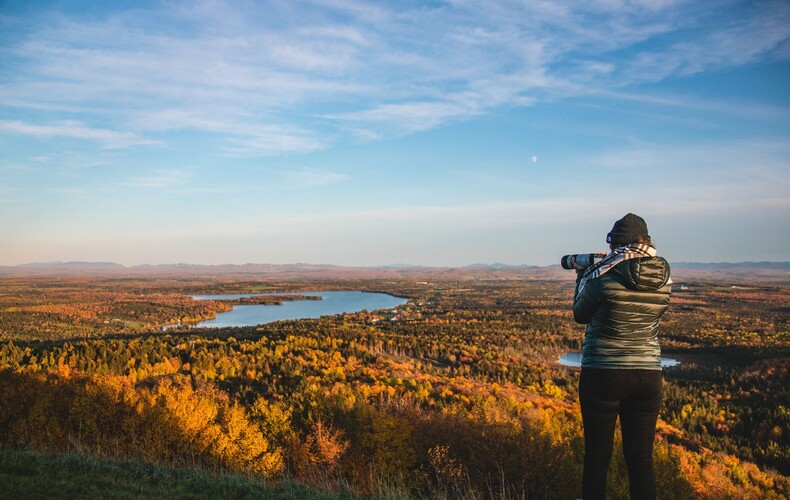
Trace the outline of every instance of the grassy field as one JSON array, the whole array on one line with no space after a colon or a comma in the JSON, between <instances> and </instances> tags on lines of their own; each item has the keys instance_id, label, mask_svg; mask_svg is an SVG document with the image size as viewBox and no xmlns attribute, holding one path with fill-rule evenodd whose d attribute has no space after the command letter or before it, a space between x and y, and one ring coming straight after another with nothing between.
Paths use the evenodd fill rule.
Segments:
<instances>
[{"instance_id":1,"label":"grassy field","mask_svg":"<svg viewBox=\"0 0 790 500\"><path fill-rule=\"evenodd\" d=\"M285 481L279 484L269 484L241 476L207 474L191 469L172 469L133 461L105 460L78 454L45 454L28 451L0 449L0 499L45 499L49 498L92 499L98 498L113 499L216 499L220 498L298 500L304 499L327 500L353 497L349 495L318 491L294 482Z\"/></svg>"}]
</instances>

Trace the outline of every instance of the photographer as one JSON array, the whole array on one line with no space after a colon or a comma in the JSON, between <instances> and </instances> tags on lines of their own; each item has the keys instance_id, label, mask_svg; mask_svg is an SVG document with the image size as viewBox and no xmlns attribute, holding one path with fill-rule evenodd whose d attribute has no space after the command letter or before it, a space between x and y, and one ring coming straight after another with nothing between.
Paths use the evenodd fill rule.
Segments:
<instances>
[{"instance_id":1,"label":"photographer","mask_svg":"<svg viewBox=\"0 0 790 500\"><path fill-rule=\"evenodd\" d=\"M575 322L587 324L583 345L579 392L583 420L585 447L582 495L585 500L605 499L606 479L612 451L616 419L620 417L624 453L629 475L630 497L634 499L655 499L656 491L652 455L656 423L663 396L660 349L657 337L660 318L668 308L671 290L670 269L666 260L657 256L644 220L638 216L630 213L617 221L606 237L612 251L590 266L593 259L568 257L578 274L573 309Z\"/></svg>"}]
</instances>

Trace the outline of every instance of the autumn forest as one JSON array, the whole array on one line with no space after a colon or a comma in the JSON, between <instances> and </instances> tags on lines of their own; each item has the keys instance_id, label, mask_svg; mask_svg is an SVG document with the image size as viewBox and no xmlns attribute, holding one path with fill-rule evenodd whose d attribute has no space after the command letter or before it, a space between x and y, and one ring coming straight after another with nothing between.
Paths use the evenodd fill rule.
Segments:
<instances>
[{"instance_id":1,"label":"autumn forest","mask_svg":"<svg viewBox=\"0 0 790 500\"><path fill-rule=\"evenodd\" d=\"M0 278L0 447L121 458L223 474L234 472L274 484L287 478L318 489L361 497L434 498L579 498L583 445L577 389L578 369L558 364L559 355L580 350L584 327L574 324L570 308L574 282L568 276L516 272L484 273L296 278L192 276L12 276ZM736 283L694 276L676 278L670 308L661 325L663 354L681 362L664 370L665 398L660 417L654 459L661 498L787 498L790 494L790 399L787 386L790 367L790 286L783 282ZM325 290L383 291L409 300L393 311L370 311L236 328L161 328L210 318L233 307L228 302L190 299L191 294L307 292ZM622 455L617 451L609 474L610 498L627 498L628 482Z\"/></svg>"}]
</instances>

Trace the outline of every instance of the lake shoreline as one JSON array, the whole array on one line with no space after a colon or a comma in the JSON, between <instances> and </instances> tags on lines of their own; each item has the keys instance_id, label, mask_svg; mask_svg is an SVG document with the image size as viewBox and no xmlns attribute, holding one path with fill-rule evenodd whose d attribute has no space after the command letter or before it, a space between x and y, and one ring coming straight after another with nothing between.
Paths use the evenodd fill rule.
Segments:
<instances>
[{"instance_id":1,"label":"lake shoreline","mask_svg":"<svg viewBox=\"0 0 790 500\"><path fill-rule=\"evenodd\" d=\"M574 351L560 354L556 361L560 365L573 368L581 368L582 352ZM669 368L678 366L682 363L677 359L661 356L660 359L662 368Z\"/></svg>"},{"instance_id":2,"label":"lake shoreline","mask_svg":"<svg viewBox=\"0 0 790 500\"><path fill-rule=\"evenodd\" d=\"M329 291L287 292L260 294L234 294L190 295L195 300L215 300L232 305L232 310L219 313L213 318L192 323L180 323L162 326L163 331L179 328L218 328L256 326L284 320L315 319L319 317L359 312L363 311L390 310L407 303L409 299L405 297L399 297L390 293L359 290L333 290ZM269 297L300 296L300 299L286 300L279 304L273 303L257 304L255 297Z\"/></svg>"}]
</instances>

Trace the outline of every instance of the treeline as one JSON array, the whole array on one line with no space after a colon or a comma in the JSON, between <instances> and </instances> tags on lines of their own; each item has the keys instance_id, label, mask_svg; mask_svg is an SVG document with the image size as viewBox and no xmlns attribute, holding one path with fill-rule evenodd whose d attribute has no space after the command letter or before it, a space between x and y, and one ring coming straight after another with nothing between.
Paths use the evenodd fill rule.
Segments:
<instances>
[{"instance_id":1,"label":"treeline","mask_svg":"<svg viewBox=\"0 0 790 500\"><path fill-rule=\"evenodd\" d=\"M288 295L279 294L277 295L266 295L228 299L218 299L222 302L232 305L281 305L287 301L314 300L322 300L322 297L318 295L309 296L309 295L298 294Z\"/></svg>"},{"instance_id":2,"label":"treeline","mask_svg":"<svg viewBox=\"0 0 790 500\"><path fill-rule=\"evenodd\" d=\"M102 337L112 335L149 332L166 325L197 322L214 318L217 313L231 310L232 306L228 301L194 300L188 295L208 294L263 293L323 290L327 287L305 282L291 281L266 283L242 281L178 279L88 278L0 278L0 340L63 340ZM312 296L282 296L271 300L277 303L287 300L313 300ZM343 284L332 284L331 289L344 288Z\"/></svg>"},{"instance_id":3,"label":"treeline","mask_svg":"<svg viewBox=\"0 0 790 500\"><path fill-rule=\"evenodd\" d=\"M706 353L683 354L684 364L672 370L666 390L663 414L666 421L692 435L701 445L735 454L744 459L775 468L784 474L790 474L790 412L788 388L790 365L790 350L787 346L768 349L737 347L711 349Z\"/></svg>"},{"instance_id":4,"label":"treeline","mask_svg":"<svg viewBox=\"0 0 790 500\"><path fill-rule=\"evenodd\" d=\"M231 310L232 306L220 301L198 301L182 295L154 294L139 294L127 292L89 291L64 293L60 295L35 296L19 298L0 296L0 339L40 340L71 338L101 337L112 334L147 332L167 324L191 322L214 318L217 313Z\"/></svg>"}]
</instances>

